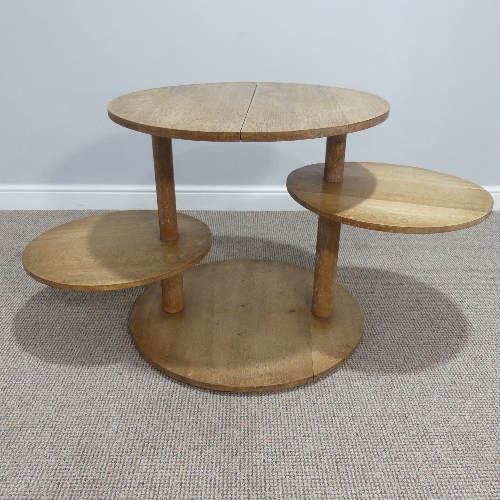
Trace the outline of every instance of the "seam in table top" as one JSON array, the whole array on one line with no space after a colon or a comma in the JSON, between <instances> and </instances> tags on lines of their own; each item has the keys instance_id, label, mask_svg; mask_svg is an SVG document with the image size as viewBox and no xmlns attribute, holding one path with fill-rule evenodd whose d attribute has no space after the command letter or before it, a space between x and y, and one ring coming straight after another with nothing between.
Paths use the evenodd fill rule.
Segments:
<instances>
[{"instance_id":1,"label":"seam in table top","mask_svg":"<svg viewBox=\"0 0 500 500\"><path fill-rule=\"evenodd\" d=\"M241 143L241 138L242 130L244 125L249 111L255 95L258 84L258 82L256 82L255 86L254 91L244 118L244 119L240 128L239 137Z\"/></svg>"},{"instance_id":2,"label":"seam in table top","mask_svg":"<svg viewBox=\"0 0 500 500\"><path fill-rule=\"evenodd\" d=\"M243 128L245 124L250 108L253 102L254 97L256 93L257 88L260 82L256 82L254 91L251 98L250 102L240 129L239 136L240 142L242 141L241 137ZM347 118L342 107L338 101L336 96L333 96L333 99L337 105L340 112L346 124L347 128L349 128L349 123ZM346 131L346 134L350 132Z\"/></svg>"}]
</instances>

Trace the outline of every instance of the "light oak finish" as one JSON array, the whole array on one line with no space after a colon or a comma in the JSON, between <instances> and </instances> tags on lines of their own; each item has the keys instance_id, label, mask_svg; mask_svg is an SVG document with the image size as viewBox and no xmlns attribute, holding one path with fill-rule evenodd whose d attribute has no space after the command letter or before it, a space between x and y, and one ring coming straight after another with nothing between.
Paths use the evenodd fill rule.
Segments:
<instances>
[{"instance_id":1,"label":"light oak finish","mask_svg":"<svg viewBox=\"0 0 500 500\"><path fill-rule=\"evenodd\" d=\"M215 83L211 84L197 84L158 88L126 94L111 101L108 106L108 116L115 122L127 128L153 135L181 139L208 141L222 141L231 142L240 140L240 130L256 87L256 83Z\"/></svg>"},{"instance_id":2,"label":"light oak finish","mask_svg":"<svg viewBox=\"0 0 500 500\"><path fill-rule=\"evenodd\" d=\"M364 92L328 86L263 82L265 83L222 83L187 85L146 90L124 95L111 101L108 106L109 117L118 124L131 129L157 136L192 140L215 141L283 141L340 135L368 128L383 122L389 114L389 104L384 99Z\"/></svg>"},{"instance_id":3,"label":"light oak finish","mask_svg":"<svg viewBox=\"0 0 500 500\"><path fill-rule=\"evenodd\" d=\"M433 233L457 230L475 225L486 219L492 211L493 200L490 194L478 185L457 177L429 170L412 167L375 163L352 163L345 163L343 181L339 183L324 183L324 164L316 164L297 169L288 176L287 187L290 194L297 202L318 215L343 223L363 228L389 232L408 233Z\"/></svg>"},{"instance_id":4,"label":"light oak finish","mask_svg":"<svg viewBox=\"0 0 500 500\"><path fill-rule=\"evenodd\" d=\"M209 228L202 222L192 217L178 213L179 239L171 242L161 242L158 232L158 216L156 211L125 211L102 214L80 219L61 225L38 236L27 245L22 254L23 267L35 279L45 284L63 289L96 291L122 289L146 284L168 278L190 267L201 260L209 251L211 244L211 236Z\"/></svg>"},{"instance_id":5,"label":"light oak finish","mask_svg":"<svg viewBox=\"0 0 500 500\"><path fill-rule=\"evenodd\" d=\"M184 308L183 285L183 277L182 272L171 277L161 281L162 297L162 306L164 311L168 313L178 313Z\"/></svg>"},{"instance_id":6,"label":"light oak finish","mask_svg":"<svg viewBox=\"0 0 500 500\"><path fill-rule=\"evenodd\" d=\"M351 133L363 130L377 125L386 120L389 114L389 103L384 99L372 94L356 90L345 88L335 87L335 97L340 106L348 124L346 133ZM339 135L337 134L327 134L330 135Z\"/></svg>"},{"instance_id":7,"label":"light oak finish","mask_svg":"<svg viewBox=\"0 0 500 500\"><path fill-rule=\"evenodd\" d=\"M176 207L175 189L172 144L172 139L163 137L152 136L152 146L153 152L159 223L160 231L160 240L168 242L178 240L178 229ZM163 305L165 312L172 313L178 313L184 306L182 280L182 275L179 274L162 281Z\"/></svg>"},{"instance_id":8,"label":"light oak finish","mask_svg":"<svg viewBox=\"0 0 500 500\"><path fill-rule=\"evenodd\" d=\"M312 305L312 313L316 316L325 318L330 317L333 312L334 296L334 287L336 276L339 246L341 223L319 216L318 223L316 253ZM345 151L346 147L346 135L327 137L323 182L341 182L343 178Z\"/></svg>"},{"instance_id":9,"label":"light oak finish","mask_svg":"<svg viewBox=\"0 0 500 500\"><path fill-rule=\"evenodd\" d=\"M335 310L330 319L315 318L310 312L313 277L313 272L302 267L280 262L242 259L211 263L197 266L184 273L185 309L176 315L166 314L162 308L161 288L158 284L150 287L137 301L131 316L131 330L137 346L146 359L160 370L179 380L202 387L226 391L266 391L293 387L316 379L339 366L352 354L361 339L364 321L362 312L355 298L344 288L337 284Z\"/></svg>"},{"instance_id":10,"label":"light oak finish","mask_svg":"<svg viewBox=\"0 0 500 500\"><path fill-rule=\"evenodd\" d=\"M319 216L318 221L317 239L312 306L312 313L318 317L327 318L332 315L334 308L334 290L336 277L339 246L341 227L341 223Z\"/></svg>"},{"instance_id":11,"label":"light oak finish","mask_svg":"<svg viewBox=\"0 0 500 500\"><path fill-rule=\"evenodd\" d=\"M174 176L172 146L172 140L167 138L152 136L152 142L157 198L159 223L160 231L160 238L164 241L175 241L178 237Z\"/></svg>"},{"instance_id":12,"label":"light oak finish","mask_svg":"<svg viewBox=\"0 0 500 500\"><path fill-rule=\"evenodd\" d=\"M343 178L344 165L346 145L346 135L339 136L327 137L324 173L324 182L341 182Z\"/></svg>"},{"instance_id":13,"label":"light oak finish","mask_svg":"<svg viewBox=\"0 0 500 500\"><path fill-rule=\"evenodd\" d=\"M371 127L383 122L389 114L389 103L377 96L363 92L335 87L315 85L275 83L258 83L254 96L241 131L241 141L283 141L341 135Z\"/></svg>"}]
</instances>

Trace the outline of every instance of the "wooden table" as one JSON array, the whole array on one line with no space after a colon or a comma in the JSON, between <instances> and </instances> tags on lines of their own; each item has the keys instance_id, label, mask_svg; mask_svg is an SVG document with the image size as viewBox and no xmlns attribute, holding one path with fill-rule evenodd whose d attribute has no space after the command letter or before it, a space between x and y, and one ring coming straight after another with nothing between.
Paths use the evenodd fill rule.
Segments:
<instances>
[{"instance_id":1,"label":"wooden table","mask_svg":"<svg viewBox=\"0 0 500 500\"><path fill-rule=\"evenodd\" d=\"M428 233L456 230L478 224L490 214L494 200L483 188L457 177L418 168L374 163L344 163L346 135L377 125L387 118L390 106L384 99L364 92L326 86L268 83L220 83L159 88L127 94L108 103L109 118L122 126L152 135L158 211L128 211L103 214L70 222L43 233L28 244L23 253L23 266L32 277L48 285L71 290L114 290L157 282L138 299L131 316L131 332L140 351L149 362L174 378L202 387L232 391L264 391L292 387L312 381L336 368L352 354L361 340L364 326L363 314L356 299L335 280L341 224L389 232ZM210 229L201 221L176 212L172 139L215 141L285 141L327 137L325 162L300 168L289 175L286 185L290 194L300 204L319 215L315 272L284 262L237 259L194 266L208 253L211 245Z\"/></svg>"}]
</instances>

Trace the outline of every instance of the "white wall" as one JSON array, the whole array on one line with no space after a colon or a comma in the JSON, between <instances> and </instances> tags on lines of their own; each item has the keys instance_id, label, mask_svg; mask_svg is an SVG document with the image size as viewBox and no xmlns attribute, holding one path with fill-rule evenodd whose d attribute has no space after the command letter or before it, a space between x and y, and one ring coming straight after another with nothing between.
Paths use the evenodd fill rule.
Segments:
<instances>
[{"instance_id":1,"label":"white wall","mask_svg":"<svg viewBox=\"0 0 500 500\"><path fill-rule=\"evenodd\" d=\"M134 90L187 83L243 80L315 83L360 89L385 97L391 103L391 115L383 125L348 136L347 160L383 161L425 167L462 176L482 185L500 186L498 139L500 137L500 2L498 0L2 0L0 4L0 187L3 186L4 200L15 198L20 208L29 205L29 196L9 198L6 194L57 190L92 191L93 185L151 185L154 181L149 136L122 128L108 120L106 102L117 96ZM286 177L293 168L324 160L324 139L273 144L221 144L174 141L177 183L183 190L186 186L263 186L282 191Z\"/></svg>"}]
</instances>

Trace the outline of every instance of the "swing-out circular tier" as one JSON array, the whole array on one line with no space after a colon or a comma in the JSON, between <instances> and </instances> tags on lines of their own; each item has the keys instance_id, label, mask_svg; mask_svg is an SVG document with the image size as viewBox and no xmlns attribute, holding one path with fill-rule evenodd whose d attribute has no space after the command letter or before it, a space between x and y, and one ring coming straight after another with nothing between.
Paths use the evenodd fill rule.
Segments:
<instances>
[{"instance_id":1,"label":"swing-out circular tier","mask_svg":"<svg viewBox=\"0 0 500 500\"><path fill-rule=\"evenodd\" d=\"M420 168L388 164L365 162L359 163L345 162L343 181L338 183L324 182L324 163L316 164L303 167L292 172L287 178L287 188L292 198L309 210L321 216L346 224L374 230L399 233L433 233L457 230L472 226L479 223L488 217L493 207L493 197L485 190L472 182L447 174Z\"/></svg>"},{"instance_id":2,"label":"swing-out circular tier","mask_svg":"<svg viewBox=\"0 0 500 500\"><path fill-rule=\"evenodd\" d=\"M209 228L202 222L192 217L182 214L177 215L178 220L179 236L176 241L164 242L160 240L157 211L125 211L101 214L68 222L43 233L30 242L23 251L22 259L25 270L35 279L45 284L62 289L96 291L122 289L151 283L167 278L187 269L202 259L208 252L211 246L211 236Z\"/></svg>"},{"instance_id":3,"label":"swing-out circular tier","mask_svg":"<svg viewBox=\"0 0 500 500\"><path fill-rule=\"evenodd\" d=\"M320 85L245 82L241 83L219 83L186 85L145 90L124 95L112 100L108 106L109 117L117 123L130 129L157 136L180 139L211 141L283 141L342 135L372 127L384 121L389 114L389 103L380 97L362 91Z\"/></svg>"}]
</instances>

